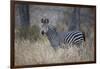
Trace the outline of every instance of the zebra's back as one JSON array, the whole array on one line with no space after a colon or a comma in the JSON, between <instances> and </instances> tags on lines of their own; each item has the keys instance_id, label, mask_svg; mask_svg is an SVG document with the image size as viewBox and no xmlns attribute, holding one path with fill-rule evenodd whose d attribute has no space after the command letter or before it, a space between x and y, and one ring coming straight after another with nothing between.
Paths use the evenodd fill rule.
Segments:
<instances>
[{"instance_id":1,"label":"zebra's back","mask_svg":"<svg viewBox=\"0 0 100 69\"><path fill-rule=\"evenodd\" d=\"M74 45L78 45L81 44L84 40L84 34L82 32L78 31L73 31L69 32L64 32L61 34L60 34L62 42L65 44L67 44L72 45L70 44Z\"/></svg>"}]
</instances>

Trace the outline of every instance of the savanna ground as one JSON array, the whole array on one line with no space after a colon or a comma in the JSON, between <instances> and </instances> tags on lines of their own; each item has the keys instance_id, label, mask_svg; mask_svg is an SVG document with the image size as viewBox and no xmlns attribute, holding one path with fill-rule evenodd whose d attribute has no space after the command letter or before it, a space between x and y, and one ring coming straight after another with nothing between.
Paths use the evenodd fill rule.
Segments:
<instances>
[{"instance_id":1,"label":"savanna ground","mask_svg":"<svg viewBox=\"0 0 100 69\"><path fill-rule=\"evenodd\" d=\"M94 61L94 56L95 58L94 53L95 55L94 50L94 32L95 34L94 30L94 26L95 26L94 20L89 22L84 19L86 18L81 18L80 25L81 30L85 33L85 42L83 44L83 48L81 51L80 49L75 46L73 46L67 49L68 48L62 49L64 48L58 48L57 52L56 50L55 52L54 50L50 44L48 39L47 39L46 35L44 36L43 37L40 33L40 29L38 25L37 27L37 23L39 23L39 17L42 13L46 7L44 9L43 7L40 15L40 13L39 9L41 9L40 6L37 11L34 11L34 6L29 8L33 8L33 10L30 10L31 15L30 16L30 22L34 23L33 24L33 25L27 28L28 29L24 28L23 28L17 25L19 20L17 19L19 19L19 15L17 15L15 19L16 19L15 32L15 46L14 44L15 48L15 66L26 65L44 64L61 63L67 63L71 62L71 63L75 62L79 62ZM57 29L57 30L61 31L63 30L67 30L68 26L67 27L63 19L63 14L61 12L59 15L58 14L58 11L56 16L55 14L57 13L55 12L56 11L51 12L47 11L47 15L51 20L52 21L52 17L55 22L56 21L58 20L54 19L55 17L56 19L58 15L61 20L62 17L62 20L58 21L58 22L60 22L56 25ZM64 18L66 22L66 20L66 18L68 22L69 18L69 14L64 13L65 18L64 16ZM72 11L70 9L66 9L68 12L69 10ZM80 55L79 51L79 49L81 53ZM64 8L59 9L61 10ZM36 6L35 9L37 9ZM54 18L52 16L53 14ZM37 18L36 16L37 14ZM35 21L36 20L38 21Z\"/></svg>"}]
</instances>

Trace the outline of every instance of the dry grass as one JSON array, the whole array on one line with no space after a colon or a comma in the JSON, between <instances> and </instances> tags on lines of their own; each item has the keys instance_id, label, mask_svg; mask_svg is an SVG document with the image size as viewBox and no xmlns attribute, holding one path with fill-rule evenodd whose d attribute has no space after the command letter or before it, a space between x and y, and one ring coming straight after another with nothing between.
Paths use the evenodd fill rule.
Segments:
<instances>
[{"instance_id":1,"label":"dry grass","mask_svg":"<svg viewBox=\"0 0 100 69\"><path fill-rule=\"evenodd\" d=\"M49 42L47 38L45 37L43 37L43 38L35 42L30 42L30 40L25 40L15 39L15 65L30 65L41 64L45 64L58 63L62 63L75 62L90 61L92 61L94 57L93 56L93 51L94 49L87 48L90 46L84 46L84 48L85 49L81 50L81 54L79 54L79 50L80 52L79 48L75 47L75 46L68 49L57 48L59 49L57 51L53 51L55 50L51 47Z\"/></svg>"},{"instance_id":2,"label":"dry grass","mask_svg":"<svg viewBox=\"0 0 100 69\"><path fill-rule=\"evenodd\" d=\"M23 40L25 39L20 39L19 35L17 34L21 33L19 31L21 30L15 29L15 65L28 65L43 64L61 63L77 62L93 61L94 61L94 53L95 55L94 50L94 26L86 25L83 23L81 23L81 29L83 33L84 31L85 35L85 42L83 43L83 47L84 48L80 49L75 46L70 47L69 49L65 48L65 49L60 48L59 47L57 51L54 51L54 50L50 44L46 36L43 37L42 35L42 37L39 35L40 38L36 40L35 41L33 37L34 35L34 33L31 34L29 38L32 38L33 40L27 39ZM66 28L62 26L64 25L62 25L59 30L61 31L66 30L62 28ZM32 32L33 32L33 30L29 31ZM38 32L40 31L37 31L38 35L39 34ZM36 34L36 30L34 30L35 32ZM32 29L34 29L33 27Z\"/></svg>"}]
</instances>

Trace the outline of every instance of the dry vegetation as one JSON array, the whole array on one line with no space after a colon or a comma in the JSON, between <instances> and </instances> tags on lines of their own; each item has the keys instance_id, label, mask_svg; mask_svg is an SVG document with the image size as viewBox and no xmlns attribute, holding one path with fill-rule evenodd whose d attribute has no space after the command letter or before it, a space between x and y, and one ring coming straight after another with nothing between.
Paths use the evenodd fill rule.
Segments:
<instances>
[{"instance_id":1,"label":"dry vegetation","mask_svg":"<svg viewBox=\"0 0 100 69\"><path fill-rule=\"evenodd\" d=\"M90 41L90 38L93 38L93 31L90 36L91 37L87 37L85 42L82 44L84 44L84 48L82 49L77 48L76 46L72 46L72 47L68 49L66 48L64 49L60 48L59 47L57 51L54 51L54 50L50 44L46 36L43 36L39 35L40 38L38 40L38 36L37 39L36 41L35 39L37 38L32 38L34 37L32 36L29 37L34 39L33 40L27 39L20 39L18 35L18 31L16 32L15 32L17 36L16 35L15 44L15 65L29 65L42 64L46 64L57 63L61 63L76 62L89 61L93 61L94 59L94 45L93 41L92 44L89 43ZM35 32L37 31L35 30L34 30ZM92 42L93 40L93 39L91 40ZM90 46L91 44L93 46ZM34 33L32 34L34 35Z\"/></svg>"}]
</instances>

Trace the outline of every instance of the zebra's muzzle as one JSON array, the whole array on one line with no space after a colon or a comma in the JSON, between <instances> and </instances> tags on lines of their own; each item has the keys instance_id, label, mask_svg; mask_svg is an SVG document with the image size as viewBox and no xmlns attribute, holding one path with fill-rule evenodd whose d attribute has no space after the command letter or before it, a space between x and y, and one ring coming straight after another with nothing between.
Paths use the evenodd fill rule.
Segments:
<instances>
[{"instance_id":1,"label":"zebra's muzzle","mask_svg":"<svg viewBox=\"0 0 100 69\"><path fill-rule=\"evenodd\" d=\"M41 34L44 35L45 34L44 31L41 31Z\"/></svg>"}]
</instances>

